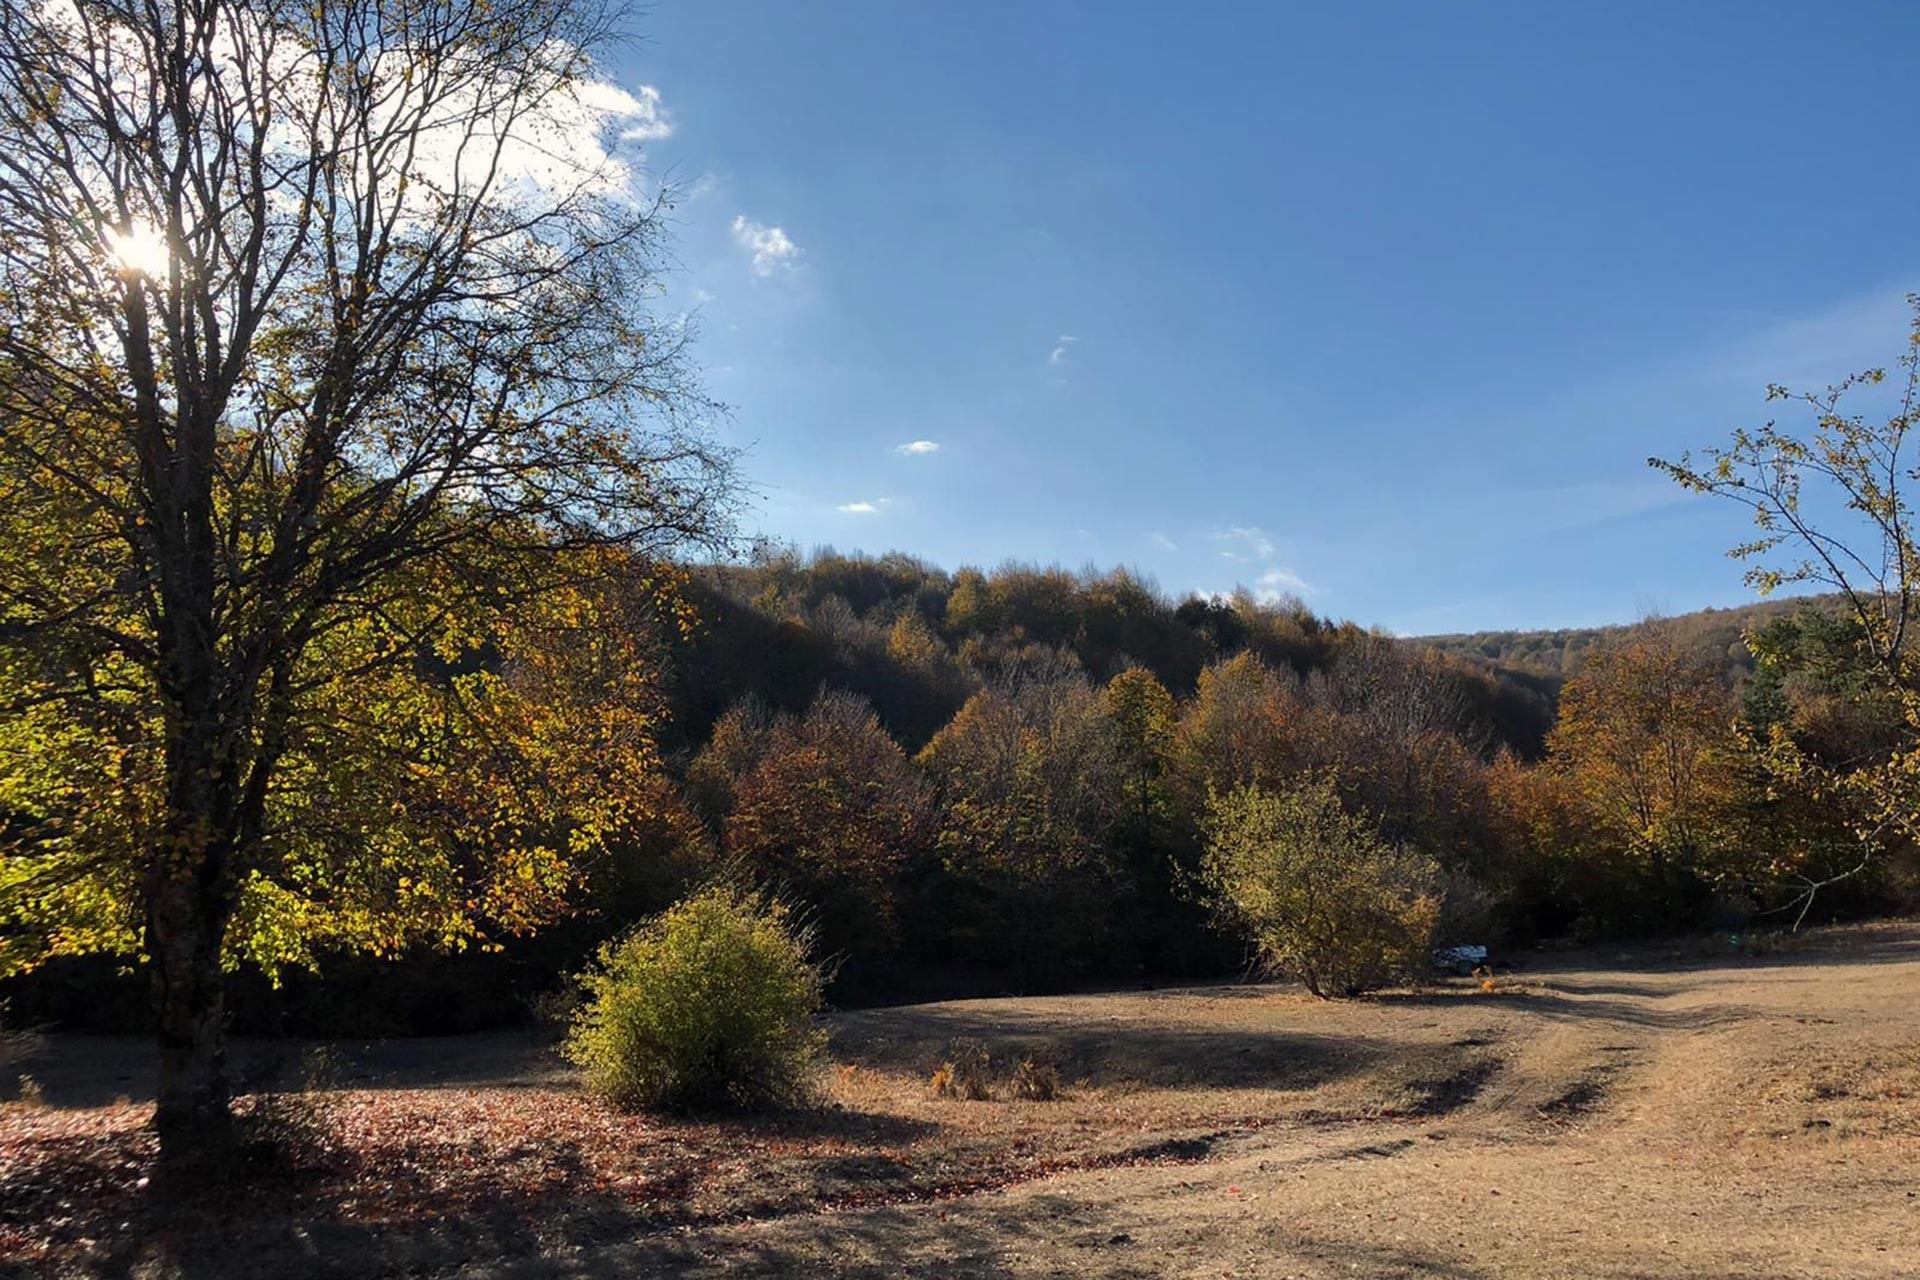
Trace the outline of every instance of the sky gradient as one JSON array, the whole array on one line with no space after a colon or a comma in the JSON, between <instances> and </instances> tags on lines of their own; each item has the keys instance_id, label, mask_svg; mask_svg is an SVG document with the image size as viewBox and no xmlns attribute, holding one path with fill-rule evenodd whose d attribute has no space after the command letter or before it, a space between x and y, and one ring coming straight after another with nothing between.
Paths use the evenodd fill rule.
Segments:
<instances>
[{"instance_id":1,"label":"sky gradient","mask_svg":"<svg viewBox=\"0 0 1920 1280\"><path fill-rule=\"evenodd\" d=\"M1738 509L1682 494L1644 464L1765 420L1768 381L1822 383L1899 353L1907 291L1920 286L1913 83L1920 5L1238 5L771 3L666 1L633 19L641 38L604 70L657 109L647 167L682 187L672 299L699 312L699 354L757 495L746 528L809 547L912 552L949 568L1006 561L1138 567L1168 591L1298 591L1317 612L1410 633L1613 622L1750 598L1723 549L1747 533Z\"/></svg>"}]
</instances>

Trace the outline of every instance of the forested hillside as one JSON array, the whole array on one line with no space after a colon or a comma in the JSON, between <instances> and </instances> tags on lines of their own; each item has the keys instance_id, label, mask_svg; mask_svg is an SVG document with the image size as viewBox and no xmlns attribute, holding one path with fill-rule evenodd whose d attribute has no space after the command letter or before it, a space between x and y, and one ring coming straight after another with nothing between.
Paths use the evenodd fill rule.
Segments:
<instances>
[{"instance_id":1,"label":"forested hillside","mask_svg":"<svg viewBox=\"0 0 1920 1280\"><path fill-rule=\"evenodd\" d=\"M988 571L965 567L950 573L902 553L873 557L824 551L806 557L788 550L761 554L749 565L695 569L688 591L701 620L692 643L678 651L675 666L676 737L697 742L728 705L749 694L777 710L798 711L824 686L866 697L892 735L915 750L944 725L972 692L1036 664L1065 664L1099 684L1131 667L1144 667L1177 698L1190 695L1208 664L1246 652L1301 681L1323 679L1385 639L1385 634L1319 616L1298 599L1170 597L1127 569L1078 571L1015 564ZM1552 722L1555 682L1537 671L1437 645L1446 652L1429 666L1463 708L1462 731L1479 741L1535 757Z\"/></svg>"},{"instance_id":2,"label":"forested hillside","mask_svg":"<svg viewBox=\"0 0 1920 1280\"><path fill-rule=\"evenodd\" d=\"M822 686L855 692L869 701L892 734L911 749L924 743L974 689L1043 652L1070 659L1090 678L1101 681L1131 666L1145 667L1176 696L1188 695L1208 662L1247 651L1304 679L1335 669L1342 653L1387 634L1318 615L1299 598L1171 596L1126 569L1073 571L1024 564L949 572L903 553L875 555L765 550L750 563L694 569L688 589L701 620L691 644L677 652L674 735L696 742L730 703L749 694L778 709L799 710ZM1560 688L1594 650L1630 643L1653 627L1704 662L1722 664L1729 688L1743 682L1756 665L1745 640L1750 630L1809 608L1832 609L1831 596L1762 601L1608 626L1400 637L1403 644L1445 656L1436 666L1471 708L1472 733L1529 759L1539 757L1553 723Z\"/></svg>"},{"instance_id":3,"label":"forested hillside","mask_svg":"<svg viewBox=\"0 0 1920 1280\"><path fill-rule=\"evenodd\" d=\"M1504 668L1564 676L1576 671L1588 650L1623 642L1645 628L1643 621L1598 627L1491 631L1416 637L1416 641L1450 653L1485 660ZM1754 661L1744 638L1750 630L1810 607L1830 609L1837 603L1833 597L1816 595L1754 602L1730 608L1710 608L1656 619L1660 625L1681 643L1704 654L1722 654L1731 673L1751 672Z\"/></svg>"}]
</instances>

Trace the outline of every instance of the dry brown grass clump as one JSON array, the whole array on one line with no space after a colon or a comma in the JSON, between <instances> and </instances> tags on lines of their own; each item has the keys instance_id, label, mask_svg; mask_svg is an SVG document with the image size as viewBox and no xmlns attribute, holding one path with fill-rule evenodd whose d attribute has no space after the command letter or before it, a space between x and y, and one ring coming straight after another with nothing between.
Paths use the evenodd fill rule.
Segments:
<instances>
[{"instance_id":1,"label":"dry brown grass clump","mask_svg":"<svg viewBox=\"0 0 1920 1280\"><path fill-rule=\"evenodd\" d=\"M1029 1056L1022 1059L1013 1078L1013 1089L1016 1096L1024 1100L1035 1101L1052 1101L1058 1098L1062 1086L1058 1066L1048 1059Z\"/></svg>"},{"instance_id":2,"label":"dry brown grass clump","mask_svg":"<svg viewBox=\"0 0 1920 1280\"><path fill-rule=\"evenodd\" d=\"M976 1101L987 1100L992 1096L990 1078L990 1056L981 1042L970 1037L953 1040L950 1050L950 1058L935 1071L930 1083L934 1096Z\"/></svg>"}]
</instances>

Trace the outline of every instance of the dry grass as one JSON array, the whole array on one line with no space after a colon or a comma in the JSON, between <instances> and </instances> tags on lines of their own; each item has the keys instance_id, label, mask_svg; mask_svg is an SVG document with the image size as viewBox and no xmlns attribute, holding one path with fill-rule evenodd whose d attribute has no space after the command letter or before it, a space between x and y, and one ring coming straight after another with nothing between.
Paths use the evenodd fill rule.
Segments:
<instances>
[{"instance_id":1,"label":"dry grass","mask_svg":"<svg viewBox=\"0 0 1920 1280\"><path fill-rule=\"evenodd\" d=\"M1015 1097L1029 1101L1049 1102L1057 1100L1062 1090L1058 1066L1048 1060L1028 1056L1022 1059L1013 1077L1012 1088Z\"/></svg>"},{"instance_id":2,"label":"dry grass","mask_svg":"<svg viewBox=\"0 0 1920 1280\"><path fill-rule=\"evenodd\" d=\"M954 1040L948 1060L935 1069L930 1081L931 1090L935 1097L971 1101L986 1101L992 1097L991 1055L979 1040L969 1037Z\"/></svg>"},{"instance_id":3,"label":"dry grass","mask_svg":"<svg viewBox=\"0 0 1920 1280\"><path fill-rule=\"evenodd\" d=\"M142 1181L153 1155L145 1105L86 1094L124 1087L126 1043L51 1040L14 1067L50 1084L40 1104L0 1104L0 1261L82 1273L305 1274L431 1273L561 1256L605 1259L606 1271L732 1271L748 1223L767 1274L825 1274L869 1266L849 1239L867 1239L874 1276L918 1268L960 1275L1101 1270L1054 1231L1008 1255L1031 1213L1078 1215L1109 1236L1152 1241L1171 1271L1224 1274L1254 1230L1338 1238L1340 1265L1302 1253L1295 1274L1413 1274L1414 1259L1365 1252L1383 1239L1418 1240L1436 1275L1609 1274L1577 1260L1618 1198L1605 1248L1662 1257L1712 1245L1714 1231L1651 1239L1672 1213L1753 1215L1726 1240L1786 1247L1778 1271L1875 1275L1878 1203L1846 1180L1906 1174L1920 1147L1920 931L1878 930L1775 961L1626 969L1572 959L1553 971L1330 1005L1264 987L955 1003L838 1015L824 1108L756 1117L685 1119L618 1115L583 1096L538 1046L501 1037L380 1046L344 1057L339 1086L300 1096L310 1126L286 1158L247 1175L245 1218L230 1214L231 1195L162 1202ZM1737 1250L1642 1274L1744 1274ZM1806 1204L1794 1236L1772 1218L1783 1186ZM1853 1270L1799 1265L1827 1246ZM949 1094L992 1099L960 1103L927 1084L950 1064ZM971 1223L962 1249L951 1224Z\"/></svg>"}]
</instances>

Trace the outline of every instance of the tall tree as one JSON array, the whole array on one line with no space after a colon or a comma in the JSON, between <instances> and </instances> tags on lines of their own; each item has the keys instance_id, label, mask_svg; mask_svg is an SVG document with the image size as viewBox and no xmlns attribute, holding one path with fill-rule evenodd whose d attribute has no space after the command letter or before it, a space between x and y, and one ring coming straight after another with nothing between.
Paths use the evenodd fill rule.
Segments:
<instances>
[{"instance_id":1,"label":"tall tree","mask_svg":"<svg viewBox=\"0 0 1920 1280\"><path fill-rule=\"evenodd\" d=\"M1176 712L1174 699L1153 674L1143 667L1129 667L1109 681L1105 690L1106 704L1126 781L1128 807L1137 826L1136 837L1144 845L1152 844L1156 826L1167 805L1165 778L1172 746Z\"/></svg>"},{"instance_id":2,"label":"tall tree","mask_svg":"<svg viewBox=\"0 0 1920 1280\"><path fill-rule=\"evenodd\" d=\"M1559 719L1548 740L1549 758L1600 826L1622 845L1646 856L1657 873L1675 869L1704 873L1719 844L1732 792L1733 715L1729 696L1712 664L1656 631L1643 640L1595 652L1563 691Z\"/></svg>"},{"instance_id":3,"label":"tall tree","mask_svg":"<svg viewBox=\"0 0 1920 1280\"><path fill-rule=\"evenodd\" d=\"M870 959L898 948L901 876L926 835L929 808L926 782L883 727L865 700L846 692L822 691L803 717L781 719L768 730L763 749L735 785L734 804L725 824L725 848L751 875L801 899L816 917L824 947Z\"/></svg>"},{"instance_id":4,"label":"tall tree","mask_svg":"<svg viewBox=\"0 0 1920 1280\"><path fill-rule=\"evenodd\" d=\"M1082 675L1052 670L1033 678L999 684L975 694L917 757L935 784L939 804L935 844L947 873L954 930L972 951L1017 964L1030 984L1051 982L1056 962L1093 943L1122 884L1111 840L1125 802L1123 770L1106 702Z\"/></svg>"},{"instance_id":5,"label":"tall tree","mask_svg":"<svg viewBox=\"0 0 1920 1280\"><path fill-rule=\"evenodd\" d=\"M328 812L325 739L366 721L356 694L398 681L395 697L461 696L460 657L496 651L509 614L546 611L582 635L599 592L640 557L717 531L727 489L727 460L705 443L679 326L650 319L662 225L660 197L638 200L629 140L658 130L653 104L595 79L593 57L617 32L609 9L570 0L265 0L66 0L0 5L0 501L10 509L0 580L11 712L48 708L47 736L112 726L121 774L151 782L113 866L116 886L139 897L138 933L154 979L161 1061L157 1121L168 1154L191 1154L224 1129L229 1106L222 1062L222 966L249 895L292 884L274 817L290 773L311 762L302 804ZM362 843L345 871L414 885L406 848ZM25 836L34 852L58 856L70 818L50 811ZM12 900L50 891L13 875ZM357 782L392 787L400 778L370 771Z\"/></svg>"}]
</instances>

